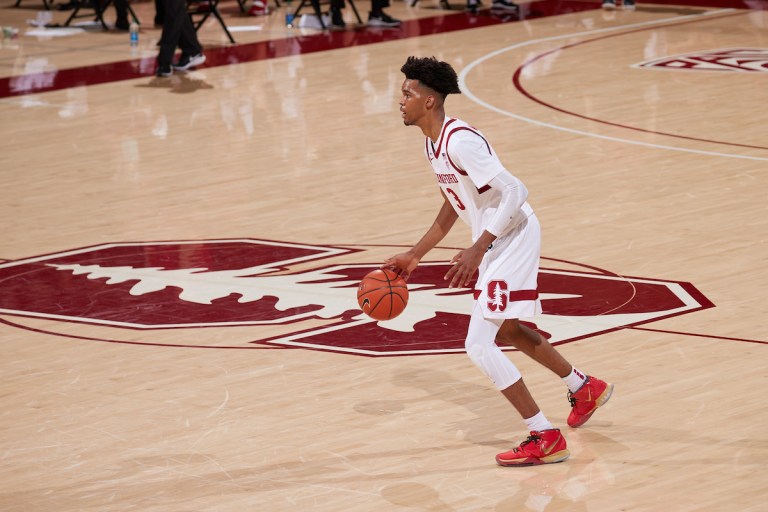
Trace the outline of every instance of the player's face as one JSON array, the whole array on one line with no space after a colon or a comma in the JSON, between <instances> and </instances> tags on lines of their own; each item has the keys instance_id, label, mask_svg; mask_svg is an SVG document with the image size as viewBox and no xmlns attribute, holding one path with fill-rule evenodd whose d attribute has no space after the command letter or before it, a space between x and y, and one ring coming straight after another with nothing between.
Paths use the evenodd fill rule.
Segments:
<instances>
[{"instance_id":1,"label":"player's face","mask_svg":"<svg viewBox=\"0 0 768 512\"><path fill-rule=\"evenodd\" d=\"M402 85L401 90L402 95L399 104L403 121L406 126L414 125L418 125L418 121L423 118L426 111L425 105L426 99L428 95L424 88L422 88L417 80L405 79Z\"/></svg>"}]
</instances>

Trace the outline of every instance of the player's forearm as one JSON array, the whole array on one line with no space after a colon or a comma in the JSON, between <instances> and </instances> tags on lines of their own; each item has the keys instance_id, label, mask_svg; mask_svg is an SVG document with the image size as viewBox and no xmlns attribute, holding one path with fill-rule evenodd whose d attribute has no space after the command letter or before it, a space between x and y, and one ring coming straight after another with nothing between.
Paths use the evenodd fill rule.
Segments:
<instances>
[{"instance_id":1,"label":"player's forearm","mask_svg":"<svg viewBox=\"0 0 768 512\"><path fill-rule=\"evenodd\" d=\"M526 200L528 195L528 191L522 182L508 173L501 173L488 183L495 189L501 191L502 197L495 214L485 228L486 231L497 236L506 231L513 219L517 218L520 209Z\"/></svg>"},{"instance_id":2,"label":"player's forearm","mask_svg":"<svg viewBox=\"0 0 768 512\"><path fill-rule=\"evenodd\" d=\"M484 253L487 251L489 246L496 240L497 236L485 229L481 235L475 242L472 246Z\"/></svg>"},{"instance_id":3,"label":"player's forearm","mask_svg":"<svg viewBox=\"0 0 768 512\"><path fill-rule=\"evenodd\" d=\"M437 224L434 224L421 239L413 247L410 252L413 254L416 259L420 260L442 240L446 236L447 232L442 230Z\"/></svg>"}]
</instances>

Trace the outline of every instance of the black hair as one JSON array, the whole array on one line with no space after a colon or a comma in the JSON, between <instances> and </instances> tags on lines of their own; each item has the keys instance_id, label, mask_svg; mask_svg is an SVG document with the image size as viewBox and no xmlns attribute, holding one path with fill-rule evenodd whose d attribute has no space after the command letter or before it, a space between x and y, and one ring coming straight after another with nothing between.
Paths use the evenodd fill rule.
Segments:
<instances>
[{"instance_id":1,"label":"black hair","mask_svg":"<svg viewBox=\"0 0 768 512\"><path fill-rule=\"evenodd\" d=\"M401 68L401 72L405 74L406 78L412 80L417 80L422 84L432 89L444 97L450 94L460 94L457 74L450 64L446 62L439 61L434 57L427 57L421 58L410 56Z\"/></svg>"}]
</instances>

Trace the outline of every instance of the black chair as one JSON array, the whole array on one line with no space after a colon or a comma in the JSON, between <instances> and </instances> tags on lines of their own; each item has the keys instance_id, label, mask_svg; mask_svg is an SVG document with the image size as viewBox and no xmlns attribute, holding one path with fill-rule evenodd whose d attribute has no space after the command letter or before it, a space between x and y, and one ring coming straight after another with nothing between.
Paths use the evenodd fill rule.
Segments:
<instances>
[{"instance_id":1,"label":"black chair","mask_svg":"<svg viewBox=\"0 0 768 512\"><path fill-rule=\"evenodd\" d=\"M301 0L297 8L294 13L294 18L298 20L300 15L300 11L308 4L312 5L315 16L316 15L323 30L327 30L322 17L323 13L321 8L321 4L330 7L330 0ZM351 7L359 23L362 24L363 22L355 5L354 0L345 0Z\"/></svg>"},{"instance_id":2,"label":"black chair","mask_svg":"<svg viewBox=\"0 0 768 512\"><path fill-rule=\"evenodd\" d=\"M448 10L452 10L453 8L448 1L449 0L440 0L439 3L442 8ZM412 0L411 5L411 7L415 7L419 0ZM478 2L479 6L480 2Z\"/></svg>"},{"instance_id":3,"label":"black chair","mask_svg":"<svg viewBox=\"0 0 768 512\"><path fill-rule=\"evenodd\" d=\"M219 0L187 0L187 11L192 21L194 27L197 32L207 19L212 16L216 19L226 34L231 43L235 45L235 41L220 13L218 9ZM243 13L247 13L247 6L251 0L237 0L240 11ZM274 0L276 7L280 7L280 0Z\"/></svg>"},{"instance_id":4,"label":"black chair","mask_svg":"<svg viewBox=\"0 0 768 512\"><path fill-rule=\"evenodd\" d=\"M48 0L42 0L45 10L51 10L51 2L50 4ZM14 6L15 7L19 7L22 0L17 0Z\"/></svg>"},{"instance_id":5,"label":"black chair","mask_svg":"<svg viewBox=\"0 0 768 512\"><path fill-rule=\"evenodd\" d=\"M104 20L103 16L106 11L112 4L114 0L78 0L75 5L72 13L63 25L68 27L72 21L77 18L92 17L99 22L105 30L108 30L109 28ZM140 21L131 7L129 3L127 9L133 21L140 25ZM91 10L94 11L91 13L79 14L82 9Z\"/></svg>"},{"instance_id":6,"label":"black chair","mask_svg":"<svg viewBox=\"0 0 768 512\"><path fill-rule=\"evenodd\" d=\"M233 45L235 41L220 13L218 9L219 0L187 0L187 10L196 32L208 18L212 16L216 19ZM239 7L243 8L242 3Z\"/></svg>"}]
</instances>

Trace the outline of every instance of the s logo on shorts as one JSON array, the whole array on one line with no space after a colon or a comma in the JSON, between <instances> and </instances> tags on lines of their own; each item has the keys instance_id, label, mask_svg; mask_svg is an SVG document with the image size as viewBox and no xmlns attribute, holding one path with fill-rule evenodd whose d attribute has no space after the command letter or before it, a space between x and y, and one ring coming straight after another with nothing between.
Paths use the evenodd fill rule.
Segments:
<instances>
[{"instance_id":1,"label":"s logo on shorts","mask_svg":"<svg viewBox=\"0 0 768 512\"><path fill-rule=\"evenodd\" d=\"M493 280L488 283L486 292L488 297L488 307L491 312L502 312L507 308L508 294L508 287L506 281L500 280Z\"/></svg>"}]
</instances>

